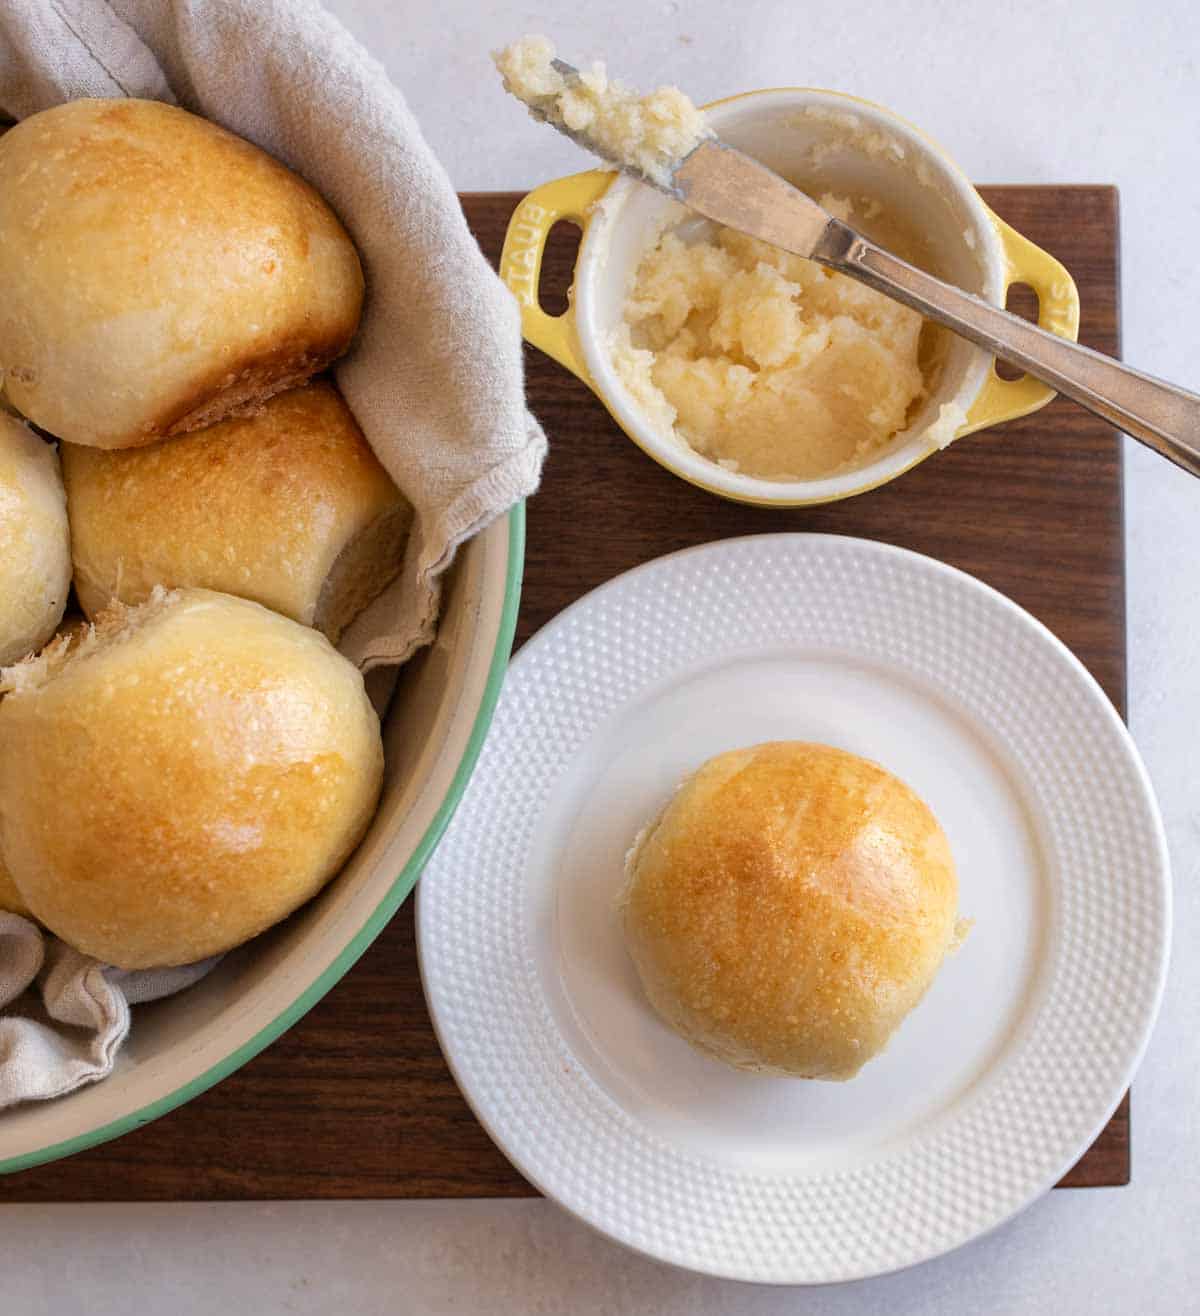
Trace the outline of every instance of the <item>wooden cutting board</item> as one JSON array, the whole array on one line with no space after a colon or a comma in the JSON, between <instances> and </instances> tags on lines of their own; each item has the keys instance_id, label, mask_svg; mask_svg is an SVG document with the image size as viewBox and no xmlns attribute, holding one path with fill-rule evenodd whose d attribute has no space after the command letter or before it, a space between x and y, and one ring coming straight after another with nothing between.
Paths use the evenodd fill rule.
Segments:
<instances>
[{"instance_id":1,"label":"wooden cutting board","mask_svg":"<svg viewBox=\"0 0 1200 1316\"><path fill-rule=\"evenodd\" d=\"M541 490L528 507L528 552L517 644L584 592L628 568L684 546L747 533L804 530L854 534L892 542L947 561L987 581L1039 617L1079 655L1123 713L1125 690L1122 488L1118 439L1109 427L1060 400L1033 417L966 439L881 490L827 507L773 512L737 506L696 490L657 467L628 441L584 386L534 350L527 351L529 402L550 436L551 453ZM441 1056L424 1004L416 963L411 900L353 971L283 1038L220 1085L151 1125L79 1156L0 1180L0 1201L521 1196L534 1192L496 1149L464 1103ZM985 198L1003 218L1066 262L1080 286L1083 342L1110 354L1118 351L1118 197L1112 187L984 187ZM1063 1184L1076 1187L1128 1183L1130 1163L1129 1097ZM464 209L486 252L495 262L516 194L465 195ZM546 280L565 289L571 250L554 241L547 257Z\"/></svg>"}]
</instances>

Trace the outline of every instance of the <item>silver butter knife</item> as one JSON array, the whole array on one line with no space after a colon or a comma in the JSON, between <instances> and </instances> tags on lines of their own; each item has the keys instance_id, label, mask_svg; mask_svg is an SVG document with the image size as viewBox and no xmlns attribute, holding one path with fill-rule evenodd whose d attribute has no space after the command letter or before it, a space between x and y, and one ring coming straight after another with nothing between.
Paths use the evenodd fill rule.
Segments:
<instances>
[{"instance_id":1,"label":"silver butter knife","mask_svg":"<svg viewBox=\"0 0 1200 1316\"><path fill-rule=\"evenodd\" d=\"M675 166L666 185L615 159L609 161L711 220L847 274L915 310L1042 381L1194 474L1200 476L1200 396L1128 367L1110 357L1050 333L1013 314L922 271L868 240L764 165L713 136L701 142ZM589 138L548 120L584 149L603 155ZM566 78L578 76L577 68L556 59L552 63Z\"/></svg>"}]
</instances>

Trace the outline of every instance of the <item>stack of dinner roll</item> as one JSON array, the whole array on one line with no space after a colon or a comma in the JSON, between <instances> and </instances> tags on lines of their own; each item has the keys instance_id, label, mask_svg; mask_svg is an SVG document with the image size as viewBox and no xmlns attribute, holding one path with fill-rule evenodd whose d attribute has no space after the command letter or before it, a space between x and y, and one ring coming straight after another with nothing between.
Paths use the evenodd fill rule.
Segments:
<instances>
[{"instance_id":1,"label":"stack of dinner roll","mask_svg":"<svg viewBox=\"0 0 1200 1316\"><path fill-rule=\"evenodd\" d=\"M307 183L257 147L186 111L147 100L77 100L30 117L0 138L0 541L0 910L29 915L77 949L125 969L184 964L233 947L289 914L335 874L362 837L377 803L384 767L379 725L357 669L333 648L345 627L399 573L411 514L331 381L313 378L351 345L365 291L357 252L334 213ZM86 619L63 626L71 585Z\"/></svg>"}]
</instances>

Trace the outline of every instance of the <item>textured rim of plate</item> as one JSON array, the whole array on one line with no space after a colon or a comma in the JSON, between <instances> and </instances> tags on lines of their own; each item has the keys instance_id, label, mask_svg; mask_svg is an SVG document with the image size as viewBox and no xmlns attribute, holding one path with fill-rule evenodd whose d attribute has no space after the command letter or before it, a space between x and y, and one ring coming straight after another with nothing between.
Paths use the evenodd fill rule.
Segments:
<instances>
[{"instance_id":1,"label":"textured rim of plate","mask_svg":"<svg viewBox=\"0 0 1200 1316\"><path fill-rule=\"evenodd\" d=\"M407 898L462 799L497 707L511 651L519 607L525 543L525 506L522 501L510 508L505 593L494 649L482 698L467 744L442 803L406 865L359 930L326 969L256 1035L212 1067L164 1097L96 1129L52 1145L0 1161L0 1175L13 1173L75 1154L147 1124L201 1094L253 1058L307 1013L348 971L376 939Z\"/></svg>"},{"instance_id":2,"label":"textured rim of plate","mask_svg":"<svg viewBox=\"0 0 1200 1316\"><path fill-rule=\"evenodd\" d=\"M1166 841L1151 785L1127 729L1084 665L1040 622L994 589L955 568L895 546L828 534L759 535L688 549L637 567L584 596L543 628L513 662L491 733L460 813L425 875L416 902L422 980L439 1040L466 1099L495 1142L537 1188L593 1227L638 1252L696 1271L756 1282L816 1284L880 1275L941 1255L1001 1225L1053 1185L1083 1153L1114 1111L1143 1053L1161 1000L1169 945L1171 901ZM1055 869L1038 1003L994 1067L995 1076L905 1142L848 1171L777 1174L732 1170L677 1147L624 1111L573 1056L540 986L523 898L523 860L552 787L575 753L615 710L671 674L677 643L648 648L645 637L686 625L716 643L713 662L749 652L733 639L737 618L704 606L704 584L721 572L740 586L763 567L768 566L837 585L821 599L826 636L812 647L861 651L886 621L890 662L982 720L1035 794L1049 871ZM802 643L789 608L754 624L776 628L779 643ZM871 611L846 595L856 588L877 593ZM908 615L913 635L892 624Z\"/></svg>"}]
</instances>

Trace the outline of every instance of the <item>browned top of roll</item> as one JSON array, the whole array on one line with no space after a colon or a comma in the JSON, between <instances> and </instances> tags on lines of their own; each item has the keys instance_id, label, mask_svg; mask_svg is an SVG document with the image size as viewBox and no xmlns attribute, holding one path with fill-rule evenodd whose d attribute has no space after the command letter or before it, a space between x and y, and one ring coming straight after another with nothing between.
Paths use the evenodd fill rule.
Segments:
<instances>
[{"instance_id":1,"label":"browned top of roll","mask_svg":"<svg viewBox=\"0 0 1200 1316\"><path fill-rule=\"evenodd\" d=\"M827 745L775 742L715 756L690 777L631 853L623 914L629 946L652 1004L672 1026L699 1048L741 1068L816 1078L849 1078L880 1049L927 988L955 936L957 881L948 841L929 808L909 787L878 765Z\"/></svg>"},{"instance_id":2,"label":"browned top of roll","mask_svg":"<svg viewBox=\"0 0 1200 1316\"><path fill-rule=\"evenodd\" d=\"M117 606L75 644L64 639L0 674L0 794L0 841L6 865L30 911L50 930L86 954L127 969L189 963L239 944L293 911L338 871L369 825L379 796L384 763L379 726L359 673L322 635L251 602L203 590L163 591L135 610Z\"/></svg>"},{"instance_id":3,"label":"browned top of roll","mask_svg":"<svg viewBox=\"0 0 1200 1316\"><path fill-rule=\"evenodd\" d=\"M22 413L63 440L102 447L129 447L199 427L305 379L346 348L357 326L363 294L362 274L353 244L336 216L310 185L258 147L182 109L150 101L81 99L31 116L0 137L0 362L9 398Z\"/></svg>"}]
</instances>

